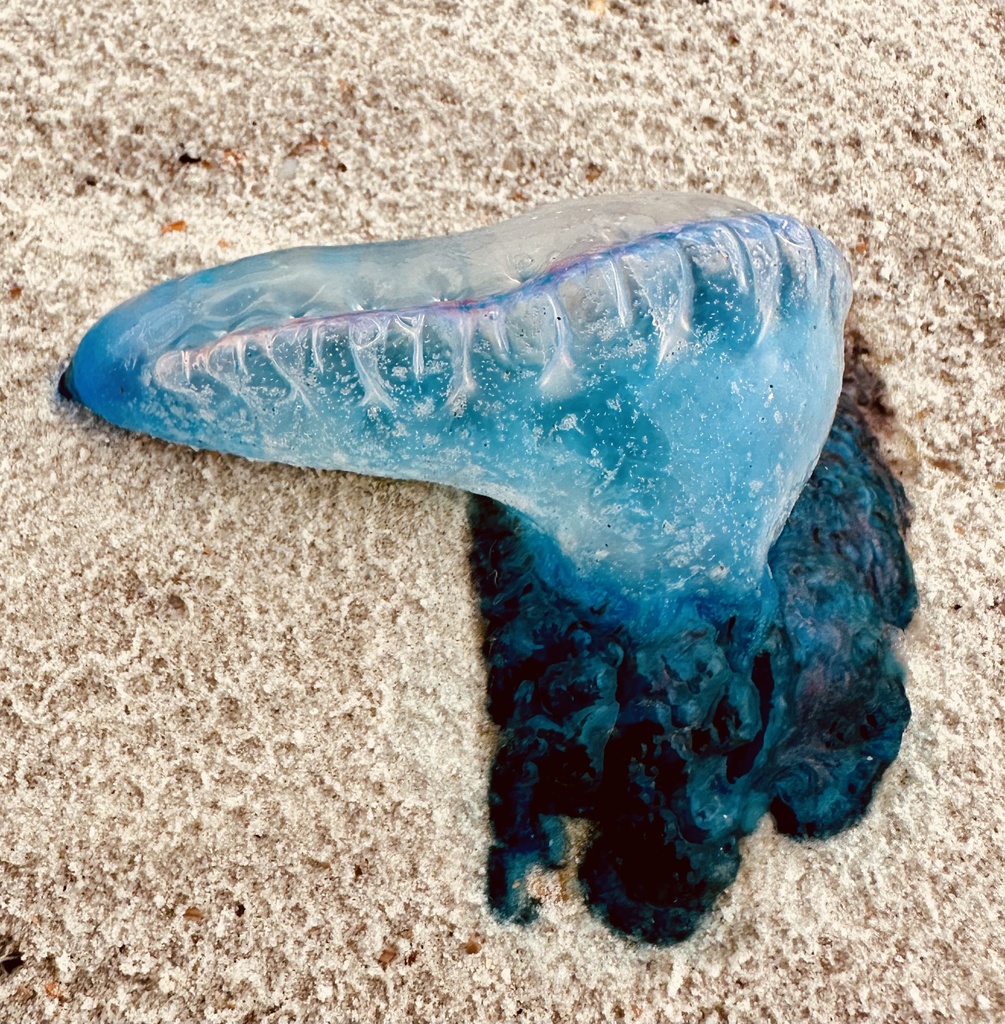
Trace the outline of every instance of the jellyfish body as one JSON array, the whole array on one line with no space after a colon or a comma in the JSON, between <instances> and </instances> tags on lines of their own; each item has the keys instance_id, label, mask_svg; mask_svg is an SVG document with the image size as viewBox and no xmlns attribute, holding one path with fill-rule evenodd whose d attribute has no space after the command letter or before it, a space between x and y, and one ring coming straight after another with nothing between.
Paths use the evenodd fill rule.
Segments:
<instances>
[{"instance_id":1,"label":"jellyfish body","mask_svg":"<svg viewBox=\"0 0 1005 1024\"><path fill-rule=\"evenodd\" d=\"M736 870L738 840L771 805L796 833L810 831L821 784L806 779L789 717L810 715L798 684L837 656L811 655L820 602L789 584L797 560L785 526L798 499L812 507L798 522L825 515L810 479L834 423L842 379L842 327L850 301L850 274L841 253L813 228L724 198L657 194L566 202L490 228L444 238L269 253L167 282L112 311L85 336L64 379L69 393L117 425L190 445L291 464L448 484L482 497L473 507L476 569L487 626L490 708L502 731L491 795L490 901L503 916L528 919L534 911L525 886L528 870L564 857L557 820L580 814L602 823L582 869L587 896L614 926L655 942L684 936ZM888 631L905 622L905 605L877 626L873 653L902 695L856 788L852 820L899 742L907 711ZM898 509L898 493L871 450L864 464L851 457L832 480L873 484ZM865 617L875 611L860 574L847 584ZM906 568L886 575L909 581L903 546L876 544ZM841 641L868 646L851 626ZM903 520L895 514L887 525L899 541ZM855 437L860 423L838 418Z\"/></svg>"}]
</instances>

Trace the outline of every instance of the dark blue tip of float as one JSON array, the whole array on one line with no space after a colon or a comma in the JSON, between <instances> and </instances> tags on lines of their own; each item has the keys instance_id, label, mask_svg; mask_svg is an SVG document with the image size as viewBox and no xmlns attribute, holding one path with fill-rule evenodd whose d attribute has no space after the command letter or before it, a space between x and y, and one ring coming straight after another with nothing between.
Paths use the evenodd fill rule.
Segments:
<instances>
[{"instance_id":1,"label":"dark blue tip of float","mask_svg":"<svg viewBox=\"0 0 1005 1024\"><path fill-rule=\"evenodd\" d=\"M118 306L96 322L84 336L59 383L60 394L84 405L98 416L126 429L141 429L149 411L151 370L158 357L177 340L185 306L178 300L178 282L168 281Z\"/></svg>"}]
</instances>

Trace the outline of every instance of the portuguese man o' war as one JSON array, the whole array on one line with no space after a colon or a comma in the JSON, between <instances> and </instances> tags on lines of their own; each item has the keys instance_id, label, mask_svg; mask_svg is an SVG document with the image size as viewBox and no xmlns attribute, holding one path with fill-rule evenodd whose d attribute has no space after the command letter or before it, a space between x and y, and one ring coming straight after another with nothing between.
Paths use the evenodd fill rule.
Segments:
<instances>
[{"instance_id":1,"label":"portuguese man o' war","mask_svg":"<svg viewBox=\"0 0 1005 1024\"><path fill-rule=\"evenodd\" d=\"M613 928L655 944L688 936L739 868L739 841L770 811L781 832L824 837L858 820L898 747L910 712L893 647L918 600L906 548L907 504L853 400L842 393L843 325L851 300L850 269L837 249L814 229L734 200L703 195L650 194L566 201L485 229L442 238L284 251L255 256L162 284L110 312L86 334L61 382L62 390L115 424L180 443L296 465L442 483L471 492L472 561L485 621L490 713L500 732L490 791L489 901L501 918L527 922L535 917L532 872L567 862L566 819L587 818L595 825L578 871L585 899Z\"/></svg>"}]
</instances>

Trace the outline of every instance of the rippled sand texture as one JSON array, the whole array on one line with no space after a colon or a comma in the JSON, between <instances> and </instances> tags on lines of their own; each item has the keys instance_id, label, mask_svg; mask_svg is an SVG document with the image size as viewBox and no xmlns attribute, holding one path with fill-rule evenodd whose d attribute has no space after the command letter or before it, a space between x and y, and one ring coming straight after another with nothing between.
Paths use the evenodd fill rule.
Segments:
<instances>
[{"instance_id":1,"label":"rippled sand texture","mask_svg":"<svg viewBox=\"0 0 1005 1024\"><path fill-rule=\"evenodd\" d=\"M1005 404L1000 354L1005 318L1001 14L994 3L736 3L402 4L392 0L321 7L194 3L33 5L0 4L0 334L0 765L5 783L0 837L0 960L17 968L0 981L0 1018L19 1020L508 1020L926 1020L995 1021L1005 1016L1005 927L997 910L1004 868L1001 495ZM481 617L467 559L470 534L464 497L450 489L253 463L125 434L55 398L56 381L78 340L102 313L163 280L268 250L438 235L485 226L561 197L652 189L724 192L815 226L851 261L855 297L845 340L887 385L864 394L874 429L913 506L910 542L921 605L900 649L913 718L861 824L825 841L792 842L766 821L742 843L740 872L689 941L664 950L631 943L588 910L575 863L591 836L571 835L569 867L531 872L539 919L527 929L497 922L486 909L483 851L493 839L486 801L497 731L486 709Z\"/></svg>"}]
</instances>

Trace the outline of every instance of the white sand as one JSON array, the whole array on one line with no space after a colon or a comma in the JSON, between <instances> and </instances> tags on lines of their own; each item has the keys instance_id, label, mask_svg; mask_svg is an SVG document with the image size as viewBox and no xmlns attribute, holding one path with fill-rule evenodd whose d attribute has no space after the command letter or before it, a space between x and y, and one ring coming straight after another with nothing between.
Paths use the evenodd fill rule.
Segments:
<instances>
[{"instance_id":1,"label":"white sand","mask_svg":"<svg viewBox=\"0 0 1005 1024\"><path fill-rule=\"evenodd\" d=\"M578 1020L1005 1020L1005 700L1003 559L1005 271L1005 7L987 0L871 2L626 0L291 3L8 2L0 6L0 510L0 927L25 964L0 984L0 1021ZM528 930L495 923L483 899L487 776L492 750L461 496L445 490L251 464L125 435L54 399L55 379L81 334L105 309L167 276L278 246L412 236L480 226L557 196L650 187L723 191L816 223L850 254L858 288L852 316L899 417L887 444L916 505L911 540L923 605L903 649L915 719L865 823L831 841L796 845L765 824L746 844L743 871L691 942L667 951L638 946L600 926L564 879L545 878L542 920Z\"/></svg>"}]
</instances>

